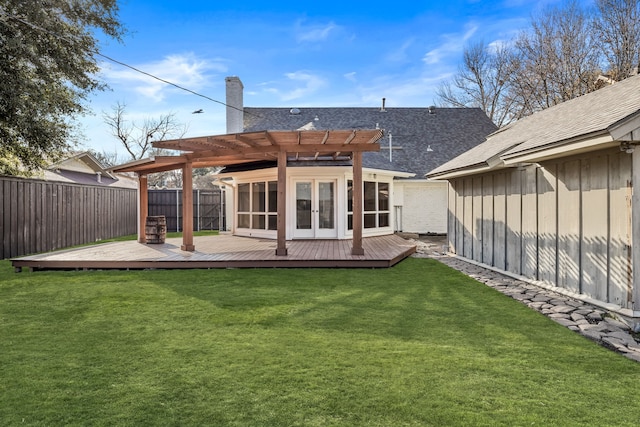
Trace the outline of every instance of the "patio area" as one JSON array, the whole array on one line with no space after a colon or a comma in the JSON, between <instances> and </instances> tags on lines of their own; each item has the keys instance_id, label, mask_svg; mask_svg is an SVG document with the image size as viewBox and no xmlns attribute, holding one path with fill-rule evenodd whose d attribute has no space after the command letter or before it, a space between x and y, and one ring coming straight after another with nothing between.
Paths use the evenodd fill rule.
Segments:
<instances>
[{"instance_id":1,"label":"patio area","mask_svg":"<svg viewBox=\"0 0 640 427\"><path fill-rule=\"evenodd\" d=\"M162 244L146 244L133 241L108 243L16 258L11 260L16 272L20 272L24 267L32 270L73 269L127 269L258 268L293 267L312 268L389 268L417 251L415 243L396 235L391 235L363 238L364 255L352 255L352 240L295 240L287 242L287 255L276 255L277 240L273 240L233 236L227 233L215 236L194 237L195 251L181 251L182 238L169 238Z\"/></svg>"}]
</instances>

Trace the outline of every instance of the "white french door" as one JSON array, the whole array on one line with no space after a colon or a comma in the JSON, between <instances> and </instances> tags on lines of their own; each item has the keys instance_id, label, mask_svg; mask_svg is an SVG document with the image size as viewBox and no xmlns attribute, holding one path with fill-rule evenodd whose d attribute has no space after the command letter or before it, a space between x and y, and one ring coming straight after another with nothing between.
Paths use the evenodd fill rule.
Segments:
<instances>
[{"instance_id":1,"label":"white french door","mask_svg":"<svg viewBox=\"0 0 640 427\"><path fill-rule=\"evenodd\" d=\"M337 238L336 215L336 180L309 179L294 181L295 211L294 238Z\"/></svg>"}]
</instances>

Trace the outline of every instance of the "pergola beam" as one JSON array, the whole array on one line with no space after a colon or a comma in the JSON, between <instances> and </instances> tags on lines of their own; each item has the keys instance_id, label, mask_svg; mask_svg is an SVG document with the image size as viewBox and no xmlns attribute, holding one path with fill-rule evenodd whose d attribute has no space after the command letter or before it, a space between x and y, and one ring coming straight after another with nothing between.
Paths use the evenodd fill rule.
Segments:
<instances>
[{"instance_id":1,"label":"pergola beam","mask_svg":"<svg viewBox=\"0 0 640 427\"><path fill-rule=\"evenodd\" d=\"M283 144L276 148L271 146L251 147L247 147L233 150L227 149L210 149L197 151L180 156L190 161L201 158L208 157L222 157L230 159L234 157L240 159L250 156L256 155L273 154L280 151L284 151L289 154L300 153L319 153L330 154L334 152L371 152L380 151L379 144L337 144L316 143L312 144Z\"/></svg>"},{"instance_id":2,"label":"pergola beam","mask_svg":"<svg viewBox=\"0 0 640 427\"><path fill-rule=\"evenodd\" d=\"M279 145L278 143L268 131L264 131L264 136L270 144L271 146L275 146Z\"/></svg>"}]
</instances>

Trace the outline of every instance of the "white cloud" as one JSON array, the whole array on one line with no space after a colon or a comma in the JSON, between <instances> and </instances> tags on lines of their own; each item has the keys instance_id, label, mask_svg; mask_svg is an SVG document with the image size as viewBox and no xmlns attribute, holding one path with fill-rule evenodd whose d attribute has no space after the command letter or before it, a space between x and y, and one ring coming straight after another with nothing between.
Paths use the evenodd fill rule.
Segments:
<instances>
[{"instance_id":1,"label":"white cloud","mask_svg":"<svg viewBox=\"0 0 640 427\"><path fill-rule=\"evenodd\" d=\"M429 65L437 64L454 54L461 54L463 50L465 43L475 34L478 29L477 25L468 24L466 27L466 31L462 34L457 33L455 34L446 34L442 36L444 42L438 47L426 53L422 60Z\"/></svg>"},{"instance_id":2,"label":"white cloud","mask_svg":"<svg viewBox=\"0 0 640 427\"><path fill-rule=\"evenodd\" d=\"M342 76L346 79L352 82L356 82L357 81L356 74L357 74L355 71L353 72L346 73Z\"/></svg>"},{"instance_id":3,"label":"white cloud","mask_svg":"<svg viewBox=\"0 0 640 427\"><path fill-rule=\"evenodd\" d=\"M280 99L280 101L290 101L307 97L307 98L316 93L321 89L327 86L327 81L320 76L304 71L297 71L285 74L287 81L267 82L260 84L265 88L264 91L273 95Z\"/></svg>"},{"instance_id":4,"label":"white cloud","mask_svg":"<svg viewBox=\"0 0 640 427\"><path fill-rule=\"evenodd\" d=\"M325 23L327 24L305 25L302 21L298 21L295 26L296 40L299 42L320 42L328 39L330 35L341 28L333 22Z\"/></svg>"},{"instance_id":5,"label":"white cloud","mask_svg":"<svg viewBox=\"0 0 640 427\"><path fill-rule=\"evenodd\" d=\"M360 86L358 90L363 105L377 105L381 102L381 98L385 96L388 107L425 107L434 104L435 100L435 88L444 80L450 78L450 74L444 73L442 74L405 77L400 78L391 76L380 77L367 86Z\"/></svg>"},{"instance_id":6,"label":"white cloud","mask_svg":"<svg viewBox=\"0 0 640 427\"><path fill-rule=\"evenodd\" d=\"M287 101L299 99L312 95L327 85L326 80L320 76L304 71L295 71L297 72L286 73L285 76L288 81L284 84L290 87L290 83L293 83L293 87L286 90L271 87L265 88L266 91L275 95L282 101Z\"/></svg>"},{"instance_id":7,"label":"white cloud","mask_svg":"<svg viewBox=\"0 0 640 427\"><path fill-rule=\"evenodd\" d=\"M103 64L102 72L109 83L127 86L132 90L156 102L162 101L167 96L167 91L177 89L173 86L152 77L150 75L184 87L191 90L198 90L217 77L211 77L207 74L212 71L220 73L226 72L227 68L223 60L219 59L212 61L198 58L193 53L168 55L162 60L132 65L143 73L119 65Z\"/></svg>"},{"instance_id":8,"label":"white cloud","mask_svg":"<svg viewBox=\"0 0 640 427\"><path fill-rule=\"evenodd\" d=\"M387 60L394 62L401 62L407 60L407 50L415 43L415 38L410 38L403 43L398 49L390 53L386 56Z\"/></svg>"}]
</instances>

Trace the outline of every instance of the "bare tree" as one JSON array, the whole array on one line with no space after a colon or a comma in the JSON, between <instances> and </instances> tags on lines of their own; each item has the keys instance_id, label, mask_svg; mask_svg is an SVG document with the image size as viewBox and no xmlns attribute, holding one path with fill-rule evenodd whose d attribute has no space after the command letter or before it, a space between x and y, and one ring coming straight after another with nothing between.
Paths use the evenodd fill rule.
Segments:
<instances>
[{"instance_id":1,"label":"bare tree","mask_svg":"<svg viewBox=\"0 0 640 427\"><path fill-rule=\"evenodd\" d=\"M577 2L572 0L561 7L548 8L539 15L532 18L530 31L523 31L515 41L515 53L512 64L514 72L510 88L510 97L516 104L521 116L527 115L598 89L597 79L600 74L598 48L591 31L590 16Z\"/></svg>"},{"instance_id":2,"label":"bare tree","mask_svg":"<svg viewBox=\"0 0 640 427\"><path fill-rule=\"evenodd\" d=\"M88 150L102 165L107 167L114 166L118 164L118 154L115 152L107 152L105 151L99 152L93 149Z\"/></svg>"},{"instance_id":3,"label":"bare tree","mask_svg":"<svg viewBox=\"0 0 640 427\"><path fill-rule=\"evenodd\" d=\"M186 126L178 123L175 118L175 114L171 113L163 115L156 119L145 119L141 125L131 122L126 119L126 104L118 102L112 109L112 113L102 113L106 124L110 127L112 133L122 144L125 149L133 160L137 160L152 152L153 147L152 145L153 141L161 141L172 137L179 138L183 136L186 132Z\"/></svg>"},{"instance_id":4,"label":"bare tree","mask_svg":"<svg viewBox=\"0 0 640 427\"><path fill-rule=\"evenodd\" d=\"M126 119L126 104L118 102L112 109L111 113L103 113L104 122L110 127L112 133L122 144L129 156L125 161L141 159L146 156L172 155L172 151L153 147L153 142L173 138L182 138L187 131L186 126L178 123L173 113L162 115L156 119L146 118L141 125ZM177 170L149 174L148 181L149 187L162 188L182 188L182 170ZM112 163L118 163L120 159L114 154L105 154Z\"/></svg>"},{"instance_id":5,"label":"bare tree","mask_svg":"<svg viewBox=\"0 0 640 427\"><path fill-rule=\"evenodd\" d=\"M620 81L637 72L637 68L640 64L640 0L596 0L595 4L598 14L593 23L594 32L598 37L601 50L608 63L610 77L615 81Z\"/></svg>"},{"instance_id":6,"label":"bare tree","mask_svg":"<svg viewBox=\"0 0 640 427\"><path fill-rule=\"evenodd\" d=\"M436 94L443 106L466 107L474 107L482 109L495 124L500 127L508 123L516 117L512 108L513 103L507 95L511 76L511 51L507 45L502 43L490 46L481 41L469 45L464 49L463 62L459 67L457 74L449 81L444 82L437 90Z\"/></svg>"}]
</instances>

